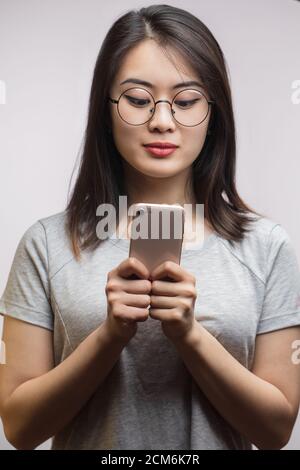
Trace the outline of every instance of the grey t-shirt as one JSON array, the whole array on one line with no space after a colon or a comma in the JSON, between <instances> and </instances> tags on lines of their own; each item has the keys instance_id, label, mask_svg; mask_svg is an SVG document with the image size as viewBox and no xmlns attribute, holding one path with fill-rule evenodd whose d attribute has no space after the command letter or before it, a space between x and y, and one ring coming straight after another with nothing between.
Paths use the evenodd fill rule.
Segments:
<instances>
[{"instance_id":1,"label":"grey t-shirt","mask_svg":"<svg viewBox=\"0 0 300 470\"><path fill-rule=\"evenodd\" d=\"M251 449L251 443L228 423L213 406L194 380L174 346L164 335L159 321L149 317L147 321L138 323L138 331L122 352L119 359L107 377L68 425L54 436L51 449L144 449L151 450L174 449ZM288 234L281 225L263 217L253 223L253 230L240 242L230 243L215 233L211 234L197 250L183 248L181 266L196 277L197 299L195 305L195 317L245 368L252 369L256 335L300 324L300 278L298 262ZM26 230L17 247L5 290L0 301L0 313L52 330L56 365L63 361L106 318L107 312L105 289L107 273L128 257L129 240L109 237L93 252L83 252L81 261L77 262L72 254L65 230L66 215L63 211L37 221Z\"/></svg>"}]
</instances>

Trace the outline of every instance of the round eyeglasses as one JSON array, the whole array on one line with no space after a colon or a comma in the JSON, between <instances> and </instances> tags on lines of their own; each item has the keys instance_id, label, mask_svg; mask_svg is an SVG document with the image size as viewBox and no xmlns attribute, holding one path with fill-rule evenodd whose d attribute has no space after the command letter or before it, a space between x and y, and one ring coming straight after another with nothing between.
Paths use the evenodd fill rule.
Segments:
<instances>
[{"instance_id":1,"label":"round eyeglasses","mask_svg":"<svg viewBox=\"0 0 300 470\"><path fill-rule=\"evenodd\" d=\"M174 97L172 101L164 100L160 100L155 102L154 98L150 92L142 88L132 87L123 92L117 101L108 96L108 98L113 104L117 104L118 113L121 119L127 123L136 126L141 125L151 120L155 112L157 103L164 102L168 103L171 108L172 117L181 125L189 127L193 127L202 123L206 118L208 114L210 105L215 102L209 101L203 93L194 89L187 89L179 91Z\"/></svg>"}]
</instances>

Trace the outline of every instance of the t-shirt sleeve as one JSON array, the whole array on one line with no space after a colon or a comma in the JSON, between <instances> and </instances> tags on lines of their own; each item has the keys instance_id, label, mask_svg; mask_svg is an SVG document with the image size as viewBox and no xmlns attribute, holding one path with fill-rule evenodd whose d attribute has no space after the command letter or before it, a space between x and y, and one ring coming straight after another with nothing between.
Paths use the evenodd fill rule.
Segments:
<instances>
[{"instance_id":1,"label":"t-shirt sleeve","mask_svg":"<svg viewBox=\"0 0 300 470\"><path fill-rule=\"evenodd\" d=\"M9 273L5 289L0 300L0 314L10 316L45 328L53 330L53 312L51 307L48 268L47 243L45 231L44 227L40 221L37 221L27 229L21 238L17 247Z\"/></svg>"},{"instance_id":2,"label":"t-shirt sleeve","mask_svg":"<svg viewBox=\"0 0 300 470\"><path fill-rule=\"evenodd\" d=\"M300 325L300 271L295 250L292 244L289 236L285 229L279 224L273 227L269 236L268 250L266 263L265 286L264 300L257 330L257 334L268 332L292 326Z\"/></svg>"}]
</instances>

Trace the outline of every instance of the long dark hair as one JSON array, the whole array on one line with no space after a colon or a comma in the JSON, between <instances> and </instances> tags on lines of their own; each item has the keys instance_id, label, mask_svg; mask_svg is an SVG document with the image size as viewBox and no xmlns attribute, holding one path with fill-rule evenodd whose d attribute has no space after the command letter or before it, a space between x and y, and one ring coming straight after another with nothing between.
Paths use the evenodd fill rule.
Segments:
<instances>
[{"instance_id":1,"label":"long dark hair","mask_svg":"<svg viewBox=\"0 0 300 470\"><path fill-rule=\"evenodd\" d=\"M129 11L115 21L107 33L100 50L95 65L90 95L87 124L84 137L84 144L79 171L71 196L66 208L67 216L67 228L75 258L80 259L80 249L94 249L103 241L97 237L96 230L97 219L96 212L98 205L105 203L113 204L116 209L117 219L119 214L119 195L127 195L123 182L122 159L116 147L110 130L111 118L107 98L111 84L125 55L142 41L151 37L166 51L167 47L175 48L185 59L189 61L204 84L210 97L214 102L207 136L203 148L193 164L193 188L197 203L204 204L206 217L216 232L230 242L242 240L245 233L249 231L247 224L255 220L252 214L261 215L248 207L238 195L235 182L236 152L235 128L230 87L226 70L226 63L220 46L209 30L197 17L182 9L164 4Z\"/></svg>"}]
</instances>

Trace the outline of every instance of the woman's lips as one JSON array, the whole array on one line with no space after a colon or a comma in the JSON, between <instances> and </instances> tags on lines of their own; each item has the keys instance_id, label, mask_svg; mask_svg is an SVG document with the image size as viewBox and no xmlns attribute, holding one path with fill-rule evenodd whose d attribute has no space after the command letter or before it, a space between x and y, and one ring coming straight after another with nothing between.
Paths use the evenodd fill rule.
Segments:
<instances>
[{"instance_id":1,"label":"woman's lips","mask_svg":"<svg viewBox=\"0 0 300 470\"><path fill-rule=\"evenodd\" d=\"M156 156L161 157L167 156L174 152L177 148L177 147L166 148L158 147L144 146L147 151Z\"/></svg>"}]
</instances>

